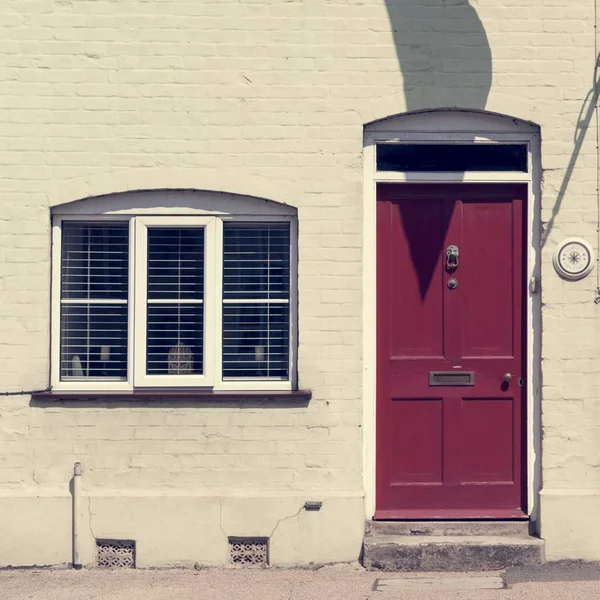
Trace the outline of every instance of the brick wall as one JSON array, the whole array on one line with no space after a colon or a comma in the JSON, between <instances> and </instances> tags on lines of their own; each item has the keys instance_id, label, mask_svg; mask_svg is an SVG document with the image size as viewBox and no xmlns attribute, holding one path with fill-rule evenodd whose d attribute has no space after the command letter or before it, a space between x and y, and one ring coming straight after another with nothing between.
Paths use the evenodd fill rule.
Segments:
<instances>
[{"instance_id":1,"label":"brick wall","mask_svg":"<svg viewBox=\"0 0 600 600\"><path fill-rule=\"evenodd\" d=\"M556 488L587 487L600 481L597 356L600 350L598 307L594 303L595 275L577 283L562 283L551 270L551 255L557 240L574 234L596 241L596 147L593 127L584 140L557 216L552 215L573 150L580 112L593 82L593 8L587 0L451 0L408 1L358 0L78 1L5 0L0 7L0 364L2 390L45 388L48 380L49 344L50 205L91 195L146 187L149 180L164 185L247 193L260 187L267 196L296 205L299 214L300 384L315 393L308 408L224 406L30 406L28 396L3 398L0 413L0 491L65 489L74 459L86 464L86 490L162 487L181 489L361 490L362 340L362 128L368 122L410 109L452 106L489 109L541 124L544 174L542 220L553 225L542 253L544 320L543 351L544 392L545 485ZM476 12L482 28L476 32L460 29ZM466 71L470 46L483 52ZM487 36L490 50L488 64L482 42ZM490 68L489 89L481 91Z\"/></svg>"}]
</instances>

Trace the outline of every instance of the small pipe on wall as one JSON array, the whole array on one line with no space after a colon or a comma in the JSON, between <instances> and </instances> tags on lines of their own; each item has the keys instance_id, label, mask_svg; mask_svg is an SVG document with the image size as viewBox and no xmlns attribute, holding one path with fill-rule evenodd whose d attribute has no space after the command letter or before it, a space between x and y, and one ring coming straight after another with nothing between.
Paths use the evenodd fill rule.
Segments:
<instances>
[{"instance_id":1,"label":"small pipe on wall","mask_svg":"<svg viewBox=\"0 0 600 600\"><path fill-rule=\"evenodd\" d=\"M72 564L74 569L78 569L82 568L80 551L81 535L81 478L83 470L80 462L75 462L73 476L73 514L72 543L73 556L72 557Z\"/></svg>"}]
</instances>

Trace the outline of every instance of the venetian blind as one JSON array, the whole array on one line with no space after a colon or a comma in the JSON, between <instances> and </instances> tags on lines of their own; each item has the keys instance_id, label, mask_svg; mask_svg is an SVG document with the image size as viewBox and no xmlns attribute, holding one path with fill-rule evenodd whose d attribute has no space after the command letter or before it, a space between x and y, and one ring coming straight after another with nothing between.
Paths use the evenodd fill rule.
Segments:
<instances>
[{"instance_id":1,"label":"venetian blind","mask_svg":"<svg viewBox=\"0 0 600 600\"><path fill-rule=\"evenodd\" d=\"M61 263L61 317L60 368L61 380L100 379L127 380L129 227L127 223L87 223L65 221L62 226Z\"/></svg>"},{"instance_id":2,"label":"venetian blind","mask_svg":"<svg viewBox=\"0 0 600 600\"><path fill-rule=\"evenodd\" d=\"M289 375L290 285L290 222L264 223L232 223L224 223L223 242L223 373L223 379L274 379L287 380Z\"/></svg>"},{"instance_id":3,"label":"venetian blind","mask_svg":"<svg viewBox=\"0 0 600 600\"><path fill-rule=\"evenodd\" d=\"M148 231L147 300L147 348L146 369L148 375L182 375L203 373L204 329L204 229L199 227L182 228L166 227L150 227Z\"/></svg>"}]
</instances>

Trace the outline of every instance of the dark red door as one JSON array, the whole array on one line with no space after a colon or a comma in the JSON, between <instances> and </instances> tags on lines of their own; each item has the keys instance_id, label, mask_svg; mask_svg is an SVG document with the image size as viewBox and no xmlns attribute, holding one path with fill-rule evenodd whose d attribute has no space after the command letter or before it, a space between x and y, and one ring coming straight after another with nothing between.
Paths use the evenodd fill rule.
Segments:
<instances>
[{"instance_id":1,"label":"dark red door","mask_svg":"<svg viewBox=\"0 0 600 600\"><path fill-rule=\"evenodd\" d=\"M523 466L524 352L523 331L525 286L523 261L524 219L527 191L526 185L502 184L379 184L377 191L377 465L376 518L512 518L524 516L526 510ZM458 247L458 265L447 265L447 247Z\"/></svg>"}]
</instances>

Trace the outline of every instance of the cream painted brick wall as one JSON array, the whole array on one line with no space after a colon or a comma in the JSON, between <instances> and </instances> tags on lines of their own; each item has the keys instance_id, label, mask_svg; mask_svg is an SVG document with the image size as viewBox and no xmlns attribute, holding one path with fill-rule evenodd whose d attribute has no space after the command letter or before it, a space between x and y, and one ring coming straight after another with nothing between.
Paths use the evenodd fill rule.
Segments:
<instances>
[{"instance_id":1,"label":"cream painted brick wall","mask_svg":"<svg viewBox=\"0 0 600 600\"><path fill-rule=\"evenodd\" d=\"M1 390L45 388L48 380L50 204L123 189L123 181L141 184L156 171L177 173L168 183L175 188L190 180L210 189L253 192L259 182L264 192L299 209L300 383L315 393L309 407L239 405L31 406L28 397L3 398L0 413L0 490L65 489L75 459L86 464L86 490L163 487L189 489L361 490L362 340L362 142L365 123L406 110L403 80L409 75L431 74L434 85L423 91L419 109L456 105L475 109L469 78L458 71L476 37L461 29L461 0L404 3L398 18L413 24L400 43L413 48L416 62L399 67L389 15L383 0L83 1L6 0L0 4L0 358ZM472 2L487 31L493 58L493 81L486 109L537 122L542 128L543 186L542 221L553 224L542 252L544 319L543 346L544 485L559 488L596 486L600 479L600 376L596 365L600 352L600 308L594 304L596 274L578 283L561 282L552 271L551 258L556 241L575 234L596 241L596 149L593 129L586 137L558 214L553 214L593 75L593 7L588 0L480 0ZM438 35L441 21L461 34L464 45L450 53L442 68L427 60L427 41Z\"/></svg>"}]
</instances>

